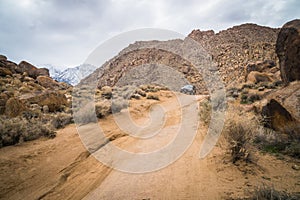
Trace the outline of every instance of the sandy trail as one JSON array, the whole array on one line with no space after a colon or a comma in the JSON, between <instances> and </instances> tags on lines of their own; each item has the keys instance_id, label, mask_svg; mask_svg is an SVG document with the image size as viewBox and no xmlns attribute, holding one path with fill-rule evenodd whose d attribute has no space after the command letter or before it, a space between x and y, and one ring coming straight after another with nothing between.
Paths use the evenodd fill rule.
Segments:
<instances>
[{"instance_id":1,"label":"sandy trail","mask_svg":"<svg viewBox=\"0 0 300 200\"><path fill-rule=\"evenodd\" d=\"M88 153L78 136L75 125L71 125L59 131L55 139L42 139L0 149L0 199L116 199L221 199L228 198L245 197L245 192L253 192L256 186L265 183L272 185L277 189L292 192L300 191L300 176L299 171L292 170L291 166L298 163L292 160L281 160L269 155L257 154L258 160L257 164L233 165L226 157L226 152L222 143L218 144L209 155L203 159L199 160L199 152L206 130L203 126L197 127L191 122L190 126L198 132L191 145L181 157L169 166L153 172L138 174L121 172L105 166ZM87 135L85 142L90 142L95 154L103 152L108 144L112 144L125 150L137 153L150 152L168 144L176 137L178 128L182 119L182 110L175 97L162 92L160 101L148 100L133 100L130 110L131 116L134 121L142 126L151 123L150 118L161 112L156 106L160 105L167 111L163 122L154 120L148 129L141 129L138 135L148 135L154 131L157 125L159 131L153 137L143 140L132 137L120 129L112 115L100 120L99 123L107 138L99 138L97 134L93 135L94 131L91 125L81 127ZM132 163L131 158L123 158L122 163ZM183 107L194 109L194 103L190 103ZM125 119L124 112L119 114L120 120ZM159 164L167 157L156 160Z\"/></svg>"},{"instance_id":2,"label":"sandy trail","mask_svg":"<svg viewBox=\"0 0 300 200\"><path fill-rule=\"evenodd\" d=\"M188 150L180 159L168 166L160 170L153 172L138 174L121 172L114 169L105 180L101 184L98 188L85 197L85 199L203 199L212 199L218 196L213 190L213 185L209 185L217 181L217 177L214 171L209 170L206 159L199 160L199 151L202 139L200 132ZM197 108L197 100L191 100L179 105L173 98L161 104L167 114L165 120L174 123L165 123L164 127L160 129L156 136L145 140L141 140L134 138L121 138L118 142L122 148L132 152L142 153L154 151L166 145L176 137L182 121L181 120L182 109L186 109L190 107ZM198 130L197 126L191 118L188 126L194 126L194 131ZM155 110L150 110L150 116L156 116ZM131 163L136 162L128 158L125 162ZM148 131L146 127L143 131L146 135ZM173 157L171 151L168 156ZM158 159L153 161L164 162ZM153 128L150 124L150 131ZM189 98L187 95L185 98Z\"/></svg>"}]
</instances>

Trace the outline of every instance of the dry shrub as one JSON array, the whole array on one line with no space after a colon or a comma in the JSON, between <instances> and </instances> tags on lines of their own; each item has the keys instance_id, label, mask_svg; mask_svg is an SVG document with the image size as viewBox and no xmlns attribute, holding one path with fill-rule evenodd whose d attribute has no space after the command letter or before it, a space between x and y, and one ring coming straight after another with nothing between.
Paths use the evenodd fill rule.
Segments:
<instances>
[{"instance_id":1,"label":"dry shrub","mask_svg":"<svg viewBox=\"0 0 300 200\"><path fill-rule=\"evenodd\" d=\"M73 119L71 115L72 114L60 113L56 115L55 115L51 122L51 125L56 129L63 128L67 125L73 123Z\"/></svg>"},{"instance_id":2,"label":"dry shrub","mask_svg":"<svg viewBox=\"0 0 300 200\"><path fill-rule=\"evenodd\" d=\"M101 88L102 93L101 94L104 98L109 99L113 98L112 97L112 88L108 86L105 86Z\"/></svg>"},{"instance_id":3,"label":"dry shrub","mask_svg":"<svg viewBox=\"0 0 300 200\"><path fill-rule=\"evenodd\" d=\"M288 200L296 200L300 198L300 195L298 194L290 194L286 192L281 191L277 191L274 187L268 186L264 184L261 186L256 188L254 192L249 199L250 200Z\"/></svg>"},{"instance_id":4,"label":"dry shrub","mask_svg":"<svg viewBox=\"0 0 300 200\"><path fill-rule=\"evenodd\" d=\"M225 123L225 126L223 130L223 134L229 145L229 149L231 153L231 158L233 163L234 163L240 160L248 162L252 162L252 160L250 154L250 149L249 147L252 139L259 129L259 124L254 120L250 120L246 118L248 117L243 117L236 114L231 114L233 115L230 115Z\"/></svg>"},{"instance_id":5,"label":"dry shrub","mask_svg":"<svg viewBox=\"0 0 300 200\"><path fill-rule=\"evenodd\" d=\"M111 109L113 114L114 113L120 112L120 111L128 106L127 101L126 99L118 98L117 99L113 99Z\"/></svg>"},{"instance_id":6,"label":"dry shrub","mask_svg":"<svg viewBox=\"0 0 300 200\"><path fill-rule=\"evenodd\" d=\"M22 102L18 99L13 97L7 100L9 101L6 102L5 109L5 114L11 117L15 117L19 115L25 110L26 110L26 108L23 102Z\"/></svg>"},{"instance_id":7,"label":"dry shrub","mask_svg":"<svg viewBox=\"0 0 300 200\"><path fill-rule=\"evenodd\" d=\"M207 99L202 100L199 104L199 110L200 120L204 122L205 125L208 125L210 123L212 110L211 102Z\"/></svg>"},{"instance_id":8,"label":"dry shrub","mask_svg":"<svg viewBox=\"0 0 300 200\"><path fill-rule=\"evenodd\" d=\"M36 119L27 120L27 119L21 117L13 118L5 118L3 115L0 119L0 147L5 146L13 145L19 143L23 141L28 141L36 139L42 136L49 137L51 137L49 138L55 137L55 132L51 130L47 127L47 124L42 123L40 120Z\"/></svg>"},{"instance_id":9,"label":"dry shrub","mask_svg":"<svg viewBox=\"0 0 300 200\"><path fill-rule=\"evenodd\" d=\"M161 87L157 85L153 85L149 84L151 85L141 85L140 88L141 89L146 92L155 92L153 93L157 92L162 89L165 89L165 87Z\"/></svg>"},{"instance_id":10,"label":"dry shrub","mask_svg":"<svg viewBox=\"0 0 300 200\"><path fill-rule=\"evenodd\" d=\"M110 114L111 112L111 102L106 100L102 100L104 101L97 102L95 105L96 116L99 118L105 117L106 116Z\"/></svg>"},{"instance_id":11,"label":"dry shrub","mask_svg":"<svg viewBox=\"0 0 300 200\"><path fill-rule=\"evenodd\" d=\"M115 87L112 95L114 99L122 98L125 99L130 99L130 98L135 92L135 87L133 86L125 85L127 86L119 87Z\"/></svg>"},{"instance_id":12,"label":"dry shrub","mask_svg":"<svg viewBox=\"0 0 300 200\"><path fill-rule=\"evenodd\" d=\"M273 130L268 128L262 127L260 132L259 133L255 135L254 142L258 148L264 152L270 153L273 154L279 154L279 153L287 155L292 157L299 158L300 158L300 147L299 138L294 138L289 136L285 134L281 134Z\"/></svg>"},{"instance_id":13,"label":"dry shrub","mask_svg":"<svg viewBox=\"0 0 300 200\"><path fill-rule=\"evenodd\" d=\"M94 123L97 122L97 118L95 112L95 104L91 102L86 104L82 107L79 107L79 104L75 109L74 107L73 115L75 123L82 124Z\"/></svg>"}]
</instances>

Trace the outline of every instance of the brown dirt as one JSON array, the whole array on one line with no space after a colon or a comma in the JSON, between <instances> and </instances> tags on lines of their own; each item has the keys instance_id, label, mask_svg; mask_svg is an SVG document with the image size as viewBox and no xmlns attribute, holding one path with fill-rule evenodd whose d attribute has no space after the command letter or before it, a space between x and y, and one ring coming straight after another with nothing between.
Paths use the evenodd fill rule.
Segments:
<instances>
[{"instance_id":1,"label":"brown dirt","mask_svg":"<svg viewBox=\"0 0 300 200\"><path fill-rule=\"evenodd\" d=\"M296 192L300 190L300 175L298 171L292 169L292 164L300 165L296 161L285 158L279 159L273 156L256 153L258 160L256 164L249 164L241 163L234 165L226 159L228 155L222 141L216 146L209 156L204 159L199 159L199 150L207 129L201 125L193 143L180 159L167 167L155 172L140 174L125 173L108 168L99 162L87 152L78 136L75 125L71 125L59 131L56 138L48 140L42 139L0 149L0 199L125 199L217 199L246 197L248 192L253 192L256 187L263 183L274 186L278 190L282 190L290 192ZM175 98L171 96L166 92L161 92L160 101L150 100L133 100L131 110L132 118L138 123L146 123L149 117L147 113L152 109L155 103L167 108L166 122L162 130L162 136L148 142L141 142L125 134L119 129L111 116L100 120L101 127L111 139L114 144L127 150L138 152L152 151L157 144L164 145L174 136L172 129L180 122L180 108Z\"/></svg>"}]
</instances>

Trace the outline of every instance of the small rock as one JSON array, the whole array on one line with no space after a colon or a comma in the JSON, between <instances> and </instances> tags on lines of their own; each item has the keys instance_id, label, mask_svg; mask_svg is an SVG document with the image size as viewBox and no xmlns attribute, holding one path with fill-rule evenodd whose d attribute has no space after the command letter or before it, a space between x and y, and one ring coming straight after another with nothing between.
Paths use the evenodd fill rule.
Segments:
<instances>
[{"instance_id":1,"label":"small rock","mask_svg":"<svg viewBox=\"0 0 300 200\"><path fill-rule=\"evenodd\" d=\"M31 104L30 106L31 110L38 112L40 112L41 111L41 107L37 104Z\"/></svg>"},{"instance_id":2,"label":"small rock","mask_svg":"<svg viewBox=\"0 0 300 200\"><path fill-rule=\"evenodd\" d=\"M44 105L42 109L44 113L49 113L49 107L46 105Z\"/></svg>"},{"instance_id":3,"label":"small rock","mask_svg":"<svg viewBox=\"0 0 300 200\"><path fill-rule=\"evenodd\" d=\"M141 96L138 94L134 94L130 97L136 99L141 99Z\"/></svg>"},{"instance_id":4,"label":"small rock","mask_svg":"<svg viewBox=\"0 0 300 200\"><path fill-rule=\"evenodd\" d=\"M259 86L258 91L264 91L265 87L260 87Z\"/></svg>"},{"instance_id":5,"label":"small rock","mask_svg":"<svg viewBox=\"0 0 300 200\"><path fill-rule=\"evenodd\" d=\"M33 78L26 76L26 78L25 76L23 80L26 82L33 82L35 80Z\"/></svg>"},{"instance_id":6,"label":"small rock","mask_svg":"<svg viewBox=\"0 0 300 200\"><path fill-rule=\"evenodd\" d=\"M159 100L159 97L157 95L153 94L148 94L147 97L147 99Z\"/></svg>"},{"instance_id":7,"label":"small rock","mask_svg":"<svg viewBox=\"0 0 300 200\"><path fill-rule=\"evenodd\" d=\"M137 88L136 93L143 97L146 97L146 91L145 93L142 89L138 89Z\"/></svg>"},{"instance_id":8,"label":"small rock","mask_svg":"<svg viewBox=\"0 0 300 200\"><path fill-rule=\"evenodd\" d=\"M240 94L236 91L234 91L232 95L233 98L237 98L239 95Z\"/></svg>"},{"instance_id":9,"label":"small rock","mask_svg":"<svg viewBox=\"0 0 300 200\"><path fill-rule=\"evenodd\" d=\"M295 164L295 165L292 166L292 169L297 170L297 171L300 170L300 166L299 166Z\"/></svg>"}]
</instances>

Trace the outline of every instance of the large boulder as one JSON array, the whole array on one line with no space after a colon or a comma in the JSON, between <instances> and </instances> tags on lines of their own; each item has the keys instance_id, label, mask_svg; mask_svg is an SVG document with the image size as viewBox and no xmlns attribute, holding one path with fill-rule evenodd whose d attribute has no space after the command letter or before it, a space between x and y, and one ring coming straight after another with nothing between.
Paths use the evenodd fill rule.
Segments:
<instances>
[{"instance_id":1,"label":"large boulder","mask_svg":"<svg viewBox=\"0 0 300 200\"><path fill-rule=\"evenodd\" d=\"M272 60L266 60L262 61L258 61L254 63L255 62L248 63L245 68L245 77L247 78L248 75L253 71L263 72L270 73L275 73L280 70L279 69L276 65L276 62Z\"/></svg>"},{"instance_id":2,"label":"large boulder","mask_svg":"<svg viewBox=\"0 0 300 200\"><path fill-rule=\"evenodd\" d=\"M266 122L267 126L277 131L284 133L292 134L296 134L300 135L300 82L296 81L286 86L267 96L267 100L266 104L262 108L262 114Z\"/></svg>"},{"instance_id":3,"label":"large boulder","mask_svg":"<svg viewBox=\"0 0 300 200\"><path fill-rule=\"evenodd\" d=\"M246 67L245 68L245 73L248 74L252 71L267 72L269 72L270 69L276 66L276 63L274 61L270 60L267 60L263 61L258 61L254 63L248 63Z\"/></svg>"},{"instance_id":4,"label":"large boulder","mask_svg":"<svg viewBox=\"0 0 300 200\"><path fill-rule=\"evenodd\" d=\"M267 73L264 73L256 71L252 71L248 74L247 78L247 82L252 83L267 82L272 82L273 80L272 75Z\"/></svg>"},{"instance_id":5,"label":"large boulder","mask_svg":"<svg viewBox=\"0 0 300 200\"><path fill-rule=\"evenodd\" d=\"M17 64L8 60L3 60L5 59L1 60L0 58L0 67L5 68L9 70L14 74L17 73L17 69L19 68Z\"/></svg>"},{"instance_id":6,"label":"large boulder","mask_svg":"<svg viewBox=\"0 0 300 200\"><path fill-rule=\"evenodd\" d=\"M18 73L22 73L26 72L28 75L29 76L35 78L35 72L37 69L36 67L29 63L25 61L22 61L18 64L19 68L17 70Z\"/></svg>"},{"instance_id":7,"label":"large boulder","mask_svg":"<svg viewBox=\"0 0 300 200\"><path fill-rule=\"evenodd\" d=\"M3 55L0 55L0 61L6 61L7 59L7 57Z\"/></svg>"},{"instance_id":8,"label":"large boulder","mask_svg":"<svg viewBox=\"0 0 300 200\"><path fill-rule=\"evenodd\" d=\"M0 76L4 77L8 75L11 76L12 76L12 73L8 68L0 67Z\"/></svg>"},{"instance_id":9,"label":"large boulder","mask_svg":"<svg viewBox=\"0 0 300 200\"><path fill-rule=\"evenodd\" d=\"M50 89L54 89L59 87L59 83L58 83L48 76L38 76L36 80L37 80L38 84L46 88Z\"/></svg>"},{"instance_id":10,"label":"large boulder","mask_svg":"<svg viewBox=\"0 0 300 200\"><path fill-rule=\"evenodd\" d=\"M29 63L25 61L22 61L18 64L19 68L17 70L18 73L22 73L26 72L28 75L29 76L33 78L36 78L41 75L44 76L49 76L49 70L45 68L38 69L38 68Z\"/></svg>"},{"instance_id":11,"label":"large boulder","mask_svg":"<svg viewBox=\"0 0 300 200\"><path fill-rule=\"evenodd\" d=\"M262 109L262 115L264 116L265 124L267 127L272 128L277 131L284 131L286 128L287 127L293 126L296 122L294 118L292 116L279 102L274 99L271 99Z\"/></svg>"},{"instance_id":12,"label":"large boulder","mask_svg":"<svg viewBox=\"0 0 300 200\"><path fill-rule=\"evenodd\" d=\"M36 71L36 76L48 76L49 78L50 75L49 70L46 68L38 68Z\"/></svg>"},{"instance_id":13,"label":"large boulder","mask_svg":"<svg viewBox=\"0 0 300 200\"><path fill-rule=\"evenodd\" d=\"M287 84L290 82L297 80L300 80L300 25L300 21L299 19L288 22L284 25L279 32L276 44L276 52L279 58L280 64L281 77L284 83Z\"/></svg>"}]
</instances>

